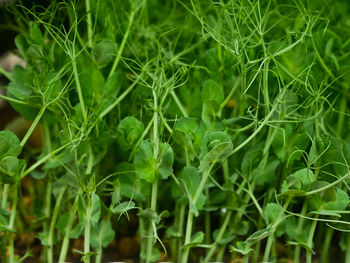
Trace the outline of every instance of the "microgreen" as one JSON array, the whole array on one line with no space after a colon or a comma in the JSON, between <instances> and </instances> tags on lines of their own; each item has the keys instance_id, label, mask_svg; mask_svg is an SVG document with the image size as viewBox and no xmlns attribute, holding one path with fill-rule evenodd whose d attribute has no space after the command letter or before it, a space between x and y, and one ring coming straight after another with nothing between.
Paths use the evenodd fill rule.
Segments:
<instances>
[{"instance_id":1,"label":"microgreen","mask_svg":"<svg viewBox=\"0 0 350 263\"><path fill-rule=\"evenodd\" d=\"M135 235L140 248L134 255L143 263L165 260L175 262L227 262L240 258L245 262L313 261L329 262L334 255L340 260L350 261L349 213L350 147L347 129L349 122L349 39L348 20L350 5L345 1L217 0L164 1L148 0L86 0L82 1L53 1L45 6L33 5L20 1L1 7L6 19L15 18L3 26L17 31L15 52L26 62L25 66L16 65L10 73L0 66L0 72L8 81L5 94L0 96L23 118L31 122L23 133L10 123L0 133L0 248L1 262L59 262L72 261L77 258L86 263L101 263L110 246L123 235ZM40 252L35 252L30 242L26 253L18 249L22 234L31 235L40 243ZM39 148L32 147L31 142L36 135L42 143ZM126 260L114 249L110 259Z\"/></svg>"}]
</instances>

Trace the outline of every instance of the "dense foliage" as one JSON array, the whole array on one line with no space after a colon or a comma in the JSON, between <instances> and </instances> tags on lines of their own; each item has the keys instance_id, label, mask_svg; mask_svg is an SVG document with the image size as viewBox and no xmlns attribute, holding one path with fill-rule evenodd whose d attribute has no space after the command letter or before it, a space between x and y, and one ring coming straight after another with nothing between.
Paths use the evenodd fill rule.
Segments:
<instances>
[{"instance_id":1,"label":"dense foliage","mask_svg":"<svg viewBox=\"0 0 350 263\"><path fill-rule=\"evenodd\" d=\"M86 0L82 1L52 1L49 6L8 5L7 10L16 16L16 22L9 26L19 31L15 41L18 53L26 62L26 67L16 66L12 72L1 71L10 81L4 97L20 115L32 123L25 134L16 134L11 129L0 131L0 172L1 178L0 247L3 262L19 262L33 255L29 246L26 255L15 249L19 236L34 232L42 247L39 260L43 262L63 262L80 253L81 261L101 263L105 249L118 237L118 230L128 225L128 218L138 218L134 234L139 237L141 262L154 262L161 258L175 262L224 261L240 258L245 262L280 262L284 259L311 262L314 257L326 263L336 252L337 260L350 262L349 205L349 175L350 148L349 135L350 3L346 1L306 0L190 0L186 1L132 0ZM27 143L37 129L41 131L42 148L33 148ZM82 251L73 250L72 241L81 239L84 243ZM31 199L29 205L22 196L28 192Z\"/></svg>"}]
</instances>

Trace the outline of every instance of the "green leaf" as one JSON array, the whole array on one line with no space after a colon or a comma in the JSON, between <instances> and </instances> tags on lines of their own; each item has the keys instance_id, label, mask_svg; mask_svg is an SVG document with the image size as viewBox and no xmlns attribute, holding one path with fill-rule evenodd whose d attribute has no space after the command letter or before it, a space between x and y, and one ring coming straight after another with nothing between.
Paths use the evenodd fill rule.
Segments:
<instances>
[{"instance_id":1,"label":"green leaf","mask_svg":"<svg viewBox=\"0 0 350 263\"><path fill-rule=\"evenodd\" d=\"M279 216L282 210L280 206L278 204L274 203L268 203L265 208L264 210L264 214L267 224L271 224L275 223Z\"/></svg>"},{"instance_id":2,"label":"green leaf","mask_svg":"<svg viewBox=\"0 0 350 263\"><path fill-rule=\"evenodd\" d=\"M121 214L126 213L130 210L135 208L136 206L134 202L130 201L125 201L121 203L117 206L112 209L112 213L117 214Z\"/></svg>"},{"instance_id":3,"label":"green leaf","mask_svg":"<svg viewBox=\"0 0 350 263\"><path fill-rule=\"evenodd\" d=\"M17 136L13 133L5 130L6 131L0 131L0 161L3 157L8 156L13 156L17 157L20 154L21 150L20 142Z\"/></svg>"},{"instance_id":4,"label":"green leaf","mask_svg":"<svg viewBox=\"0 0 350 263\"><path fill-rule=\"evenodd\" d=\"M15 38L15 44L18 49L20 52L23 58L26 59L26 50L27 50L29 46L24 35L22 34L18 34Z\"/></svg>"},{"instance_id":5,"label":"green leaf","mask_svg":"<svg viewBox=\"0 0 350 263\"><path fill-rule=\"evenodd\" d=\"M185 184L186 187L191 197L195 197L194 196L197 190L201 180L201 176L196 168L192 166L186 166L182 172L181 171L180 177Z\"/></svg>"},{"instance_id":6,"label":"green leaf","mask_svg":"<svg viewBox=\"0 0 350 263\"><path fill-rule=\"evenodd\" d=\"M198 245L199 245L203 242L204 238L204 233L200 231L200 232L195 233L191 238L191 239L190 243L184 244L184 248L188 248L195 247Z\"/></svg>"},{"instance_id":7,"label":"green leaf","mask_svg":"<svg viewBox=\"0 0 350 263\"><path fill-rule=\"evenodd\" d=\"M96 194L95 193L92 197L91 215L91 219L90 220L92 225L97 224L97 223L99 220L101 213L101 201L98 195Z\"/></svg>"},{"instance_id":8,"label":"green leaf","mask_svg":"<svg viewBox=\"0 0 350 263\"><path fill-rule=\"evenodd\" d=\"M17 157L13 156L6 156L0 161L0 165L1 169L5 172L1 176L1 182L6 184L11 184L20 179L20 177L26 165L26 164L25 160L19 159Z\"/></svg>"},{"instance_id":9,"label":"green leaf","mask_svg":"<svg viewBox=\"0 0 350 263\"><path fill-rule=\"evenodd\" d=\"M92 57L97 65L102 68L103 67L107 66L111 61L113 61L116 54L116 47L114 42L109 40L104 40L94 45L94 46L91 53Z\"/></svg>"},{"instance_id":10,"label":"green leaf","mask_svg":"<svg viewBox=\"0 0 350 263\"><path fill-rule=\"evenodd\" d=\"M91 236L90 243L93 248L97 249L99 246L100 241L103 248L107 247L114 239L115 237L115 231L113 230L111 221L108 221L106 226L106 222L103 220L98 224L94 225L91 230ZM104 236L103 234L102 240L100 240L101 238L102 231L101 231L105 226L104 232Z\"/></svg>"},{"instance_id":11,"label":"green leaf","mask_svg":"<svg viewBox=\"0 0 350 263\"><path fill-rule=\"evenodd\" d=\"M152 262L157 262L160 258L160 252L158 248L154 247L153 246L152 253L152 254L150 258L149 257L151 263ZM147 252L143 251L140 253L140 257L144 260L146 260L146 253Z\"/></svg>"},{"instance_id":12,"label":"green leaf","mask_svg":"<svg viewBox=\"0 0 350 263\"><path fill-rule=\"evenodd\" d=\"M80 68L82 68L80 76L79 76L81 84L83 97L85 105L88 106L93 106L95 101L98 103L101 103L102 97L102 87L105 87L105 80L103 75L101 71L95 67L86 67L87 60L83 59L83 57L79 60L79 64ZM78 103L78 100L75 102Z\"/></svg>"},{"instance_id":13,"label":"green leaf","mask_svg":"<svg viewBox=\"0 0 350 263\"><path fill-rule=\"evenodd\" d=\"M153 148L150 142L148 141L142 141L139 146L138 151L135 153L134 158L134 163L135 169L140 178L145 180L150 183L152 183L155 179L156 178L155 167L156 166L153 154Z\"/></svg>"},{"instance_id":14,"label":"green leaf","mask_svg":"<svg viewBox=\"0 0 350 263\"><path fill-rule=\"evenodd\" d=\"M271 230L271 225L270 225L266 227L266 228L258 230L251 235L246 239L246 242L255 243L266 238L267 237L272 233L273 233L272 228Z\"/></svg>"},{"instance_id":15,"label":"green leaf","mask_svg":"<svg viewBox=\"0 0 350 263\"><path fill-rule=\"evenodd\" d=\"M224 98L224 94L222 86L221 86L213 80L211 79L204 81L203 86L202 92L201 94L203 103L204 102L213 101L219 103L217 104L221 104L223 102Z\"/></svg>"},{"instance_id":16,"label":"green leaf","mask_svg":"<svg viewBox=\"0 0 350 263\"><path fill-rule=\"evenodd\" d=\"M159 164L157 168L159 173L159 175L163 178L161 179L166 179L169 177L173 170L172 168L174 159L174 156L172 148L167 144L166 143L162 143L160 146L161 156L160 154L158 162Z\"/></svg>"},{"instance_id":17,"label":"green leaf","mask_svg":"<svg viewBox=\"0 0 350 263\"><path fill-rule=\"evenodd\" d=\"M342 211L346 210L347 207L350 201L349 202L349 197L346 192L338 188L336 190L336 198L334 201L328 202L323 206L323 209L326 210L335 210Z\"/></svg>"},{"instance_id":18,"label":"green leaf","mask_svg":"<svg viewBox=\"0 0 350 263\"><path fill-rule=\"evenodd\" d=\"M249 247L252 245L248 242L237 242L235 248L234 246L230 246L230 251L233 252L237 252L243 255L247 255L251 253L252 251L253 253L253 249Z\"/></svg>"},{"instance_id":19,"label":"green leaf","mask_svg":"<svg viewBox=\"0 0 350 263\"><path fill-rule=\"evenodd\" d=\"M122 85L122 73L119 71L113 73L111 77L108 78L102 90L97 91L100 95L99 104L97 107L96 112L101 113L114 103L116 99L117 94L118 95Z\"/></svg>"},{"instance_id":20,"label":"green leaf","mask_svg":"<svg viewBox=\"0 0 350 263\"><path fill-rule=\"evenodd\" d=\"M215 127L216 115L220 109L220 105L218 102L214 101L207 101L203 103L202 116L201 114L202 120L208 130L212 130Z\"/></svg>"},{"instance_id":21,"label":"green leaf","mask_svg":"<svg viewBox=\"0 0 350 263\"><path fill-rule=\"evenodd\" d=\"M315 181L315 177L313 173L310 169L306 168L299 170L291 175L292 176L298 178L301 183L301 189L306 190L308 190L312 183Z\"/></svg>"},{"instance_id":22,"label":"green leaf","mask_svg":"<svg viewBox=\"0 0 350 263\"><path fill-rule=\"evenodd\" d=\"M224 132L220 131L210 132L206 135L204 144L202 148L201 156L202 156L199 168L199 171L202 173L208 170L214 163L219 162L223 160L228 157L232 153L233 149L231 138Z\"/></svg>"},{"instance_id":23,"label":"green leaf","mask_svg":"<svg viewBox=\"0 0 350 263\"><path fill-rule=\"evenodd\" d=\"M121 152L122 151L127 151L133 148L141 136L144 130L144 124L135 118L135 117L129 116L120 121L117 130L117 142L120 147Z\"/></svg>"},{"instance_id":24,"label":"green leaf","mask_svg":"<svg viewBox=\"0 0 350 263\"><path fill-rule=\"evenodd\" d=\"M276 175L276 170L279 165L280 165L280 161L278 159L274 159L270 158L272 159L268 159L267 163L263 170L259 173L256 174L256 181L257 185L262 185L266 184L270 185L274 185L278 178ZM258 170L253 171L256 173L257 171Z\"/></svg>"},{"instance_id":25,"label":"green leaf","mask_svg":"<svg viewBox=\"0 0 350 263\"><path fill-rule=\"evenodd\" d=\"M31 98L35 91L31 87L31 82L33 81L34 77L32 73L29 69L25 69L17 64L13 70L12 75L13 79L8 86L7 91L7 95L11 98L13 98L27 102ZM36 116L39 111L39 107L35 105L37 103L32 102L31 105L25 105L13 102L10 102L11 106L28 120L33 120Z\"/></svg>"},{"instance_id":26,"label":"green leaf","mask_svg":"<svg viewBox=\"0 0 350 263\"><path fill-rule=\"evenodd\" d=\"M144 184L140 182L139 181L140 189L136 188L137 179L137 175L136 175L134 166L132 164L123 162L117 165L116 170L119 173L118 178L117 176L120 185L119 188L121 196L125 197L129 199L133 199L137 201L144 201L146 200L146 196L149 195L150 191L149 186L148 184Z\"/></svg>"},{"instance_id":27,"label":"green leaf","mask_svg":"<svg viewBox=\"0 0 350 263\"><path fill-rule=\"evenodd\" d=\"M186 150L189 156L189 160L193 160L198 153L202 144L203 128L197 120L193 118L187 118L183 117L177 121L175 126L173 135L174 141Z\"/></svg>"}]
</instances>

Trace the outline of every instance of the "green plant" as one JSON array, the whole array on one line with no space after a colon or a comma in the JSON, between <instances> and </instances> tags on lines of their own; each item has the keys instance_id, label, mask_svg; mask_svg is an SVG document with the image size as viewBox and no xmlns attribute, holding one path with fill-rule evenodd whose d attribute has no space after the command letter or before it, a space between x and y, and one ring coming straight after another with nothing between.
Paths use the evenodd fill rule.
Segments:
<instances>
[{"instance_id":1,"label":"green plant","mask_svg":"<svg viewBox=\"0 0 350 263\"><path fill-rule=\"evenodd\" d=\"M19 134L10 127L0 132L0 183L1 188L0 243L2 262L23 262L31 255L16 250L16 242L21 233L34 233L42 245L39 262L63 262L78 256L85 262L102 262L103 254L124 227L123 219L137 218L141 262L156 262L162 257L176 262L223 261L239 257L245 262L276 262L283 258L300 262L304 256L311 263L315 254L323 262L328 262L335 233L341 238L336 250L347 263L350 259L349 216L349 171L350 145L348 141L349 42L348 18L350 6L346 1L266 1L200 0L180 1L132 0L124 1L104 0L54 1L44 8L37 5L7 5L6 12L17 18L6 26L19 30L15 42L18 53L26 62L26 67L16 66L10 73L0 67L0 73L9 80L5 95L0 95L24 118L32 122L25 134ZM42 147L36 150L28 143L37 130L41 130ZM26 207L23 196L29 194L36 201L34 205ZM82 240L80 251L71 240ZM277 249L281 243L288 246L282 252ZM25 213L32 215L34 220L26 220Z\"/></svg>"}]
</instances>

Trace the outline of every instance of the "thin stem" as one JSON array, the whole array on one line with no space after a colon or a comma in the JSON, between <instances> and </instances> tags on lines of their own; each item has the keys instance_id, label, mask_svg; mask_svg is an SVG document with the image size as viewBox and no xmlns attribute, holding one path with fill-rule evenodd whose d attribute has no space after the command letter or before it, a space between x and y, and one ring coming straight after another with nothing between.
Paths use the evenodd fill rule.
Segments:
<instances>
[{"instance_id":1,"label":"thin stem","mask_svg":"<svg viewBox=\"0 0 350 263\"><path fill-rule=\"evenodd\" d=\"M44 105L40 110L38 114L34 120L32 124L28 130L24 137L20 143L20 146L23 147L32 134L34 130L38 124L40 120L46 109L46 108Z\"/></svg>"},{"instance_id":2,"label":"thin stem","mask_svg":"<svg viewBox=\"0 0 350 263\"><path fill-rule=\"evenodd\" d=\"M346 233L342 233L346 235L346 250L345 259L345 263L350 263L350 234L345 232ZM324 263L327 261L322 261L322 263Z\"/></svg>"},{"instance_id":3,"label":"thin stem","mask_svg":"<svg viewBox=\"0 0 350 263\"><path fill-rule=\"evenodd\" d=\"M1 65L0 67L0 74L4 75L7 79L11 81L13 80L12 75L11 73L6 71Z\"/></svg>"},{"instance_id":4,"label":"thin stem","mask_svg":"<svg viewBox=\"0 0 350 263\"><path fill-rule=\"evenodd\" d=\"M86 215L85 222L84 241L84 253L85 263L90 263L90 242L91 224L91 220L92 204L92 200L91 200L93 196L90 196L88 193L87 198L87 202Z\"/></svg>"},{"instance_id":5,"label":"thin stem","mask_svg":"<svg viewBox=\"0 0 350 263\"><path fill-rule=\"evenodd\" d=\"M210 211L205 211L205 233L204 242L208 244L211 242L211 219ZM206 200L206 206L209 207L210 207L210 199L209 190L207 189L205 190Z\"/></svg>"},{"instance_id":6,"label":"thin stem","mask_svg":"<svg viewBox=\"0 0 350 263\"><path fill-rule=\"evenodd\" d=\"M2 201L1 203L1 207L2 209L6 209L7 207L7 203L9 188L10 185L8 184L4 184L3 193Z\"/></svg>"},{"instance_id":7,"label":"thin stem","mask_svg":"<svg viewBox=\"0 0 350 263\"><path fill-rule=\"evenodd\" d=\"M9 226L8 226L10 230L14 230L14 227L16 215L17 206L19 190L19 182L16 182L13 187L14 187L13 196L12 206L9 224ZM18 261L15 259L14 246L14 236L13 238L14 233L10 232L8 233L9 245L9 263L15 263Z\"/></svg>"},{"instance_id":8,"label":"thin stem","mask_svg":"<svg viewBox=\"0 0 350 263\"><path fill-rule=\"evenodd\" d=\"M129 22L125 33L124 34L121 44L119 48L115 59L111 69L108 76L108 79L112 76L116 69L121 58L122 53L124 49L125 45L129 35L131 27L133 23L135 14L136 13L136 9L133 9L129 17Z\"/></svg>"},{"instance_id":9,"label":"thin stem","mask_svg":"<svg viewBox=\"0 0 350 263\"><path fill-rule=\"evenodd\" d=\"M274 234L276 229L281 221L282 218L284 214L284 210L288 207L289 204L292 199L292 196L290 196L286 201L277 218L273 225L271 227L271 232L268 237L267 244L265 250L264 256L263 258L263 262L268 262L272 246L274 239Z\"/></svg>"},{"instance_id":10,"label":"thin stem","mask_svg":"<svg viewBox=\"0 0 350 263\"><path fill-rule=\"evenodd\" d=\"M57 198L56 203L54 208L53 213L51 220L49 231L48 240L48 244L47 259L49 263L53 263L54 262L53 258L53 254L54 232L58 215L58 214L61 204L62 199L66 189L66 187L63 187L62 191L61 189L61 192Z\"/></svg>"},{"instance_id":11,"label":"thin stem","mask_svg":"<svg viewBox=\"0 0 350 263\"><path fill-rule=\"evenodd\" d=\"M295 248L294 255L294 263L299 263L300 257L300 252L301 248L298 244ZM300 234L303 228L304 224L304 218L300 217L298 221L298 223L296 231L297 234ZM308 203L306 202L304 202L302 207L301 214L304 215L305 215L306 212L308 207Z\"/></svg>"},{"instance_id":12,"label":"thin stem","mask_svg":"<svg viewBox=\"0 0 350 263\"><path fill-rule=\"evenodd\" d=\"M88 43L88 47L92 48L92 19L90 5L90 0L85 0L85 5L87 17L87 29Z\"/></svg>"},{"instance_id":13,"label":"thin stem","mask_svg":"<svg viewBox=\"0 0 350 263\"><path fill-rule=\"evenodd\" d=\"M77 68L77 64L75 56L72 59L72 66L74 77L75 82L80 104L84 120L86 121L87 119L87 115L84 100L83 96L80 82L79 77L78 71Z\"/></svg>"},{"instance_id":14,"label":"thin stem","mask_svg":"<svg viewBox=\"0 0 350 263\"><path fill-rule=\"evenodd\" d=\"M192 201L195 205L197 201L204 188L206 182L209 177L210 172L214 165L215 164L212 164L209 169L205 172L203 176L195 194L192 200ZM193 213L191 209L189 208L186 228L185 243L185 247L191 240L192 229L193 219ZM188 246L184 248L184 251L182 257L182 261L180 262L187 262L189 254L190 248L189 246Z\"/></svg>"},{"instance_id":15,"label":"thin stem","mask_svg":"<svg viewBox=\"0 0 350 263\"><path fill-rule=\"evenodd\" d=\"M332 239L334 231L334 229L333 228L327 227L323 245L321 255L321 262L324 263L330 262L329 261L329 254L330 246ZM346 253L346 258L345 262L350 262L350 242L349 244L350 239L348 239Z\"/></svg>"},{"instance_id":16,"label":"thin stem","mask_svg":"<svg viewBox=\"0 0 350 263\"><path fill-rule=\"evenodd\" d=\"M46 189L46 193L44 211L45 219L43 223L43 231L47 233L49 230L49 225L48 221L50 217L51 207L51 197L52 181L51 176L48 180ZM48 250L46 246L44 248L43 254L44 256L48 256Z\"/></svg>"},{"instance_id":17,"label":"thin stem","mask_svg":"<svg viewBox=\"0 0 350 263\"><path fill-rule=\"evenodd\" d=\"M341 137L343 129L344 122L344 118L346 111L347 105L347 101L348 87L347 83L342 83L343 88L343 92L340 105L339 113L338 118L337 134L340 138Z\"/></svg>"},{"instance_id":18,"label":"thin stem","mask_svg":"<svg viewBox=\"0 0 350 263\"><path fill-rule=\"evenodd\" d=\"M145 240L144 236L145 226L144 219L141 217L139 217L139 232L140 238L141 252L140 250L141 255L145 255L145 250L146 246L143 244L145 244ZM141 190L141 188L140 181L137 181L136 184L136 188L139 193ZM143 209L143 204L142 202L138 202L138 207L139 205L140 209ZM140 258L140 263L143 263L144 261L144 260L141 256Z\"/></svg>"},{"instance_id":19,"label":"thin stem","mask_svg":"<svg viewBox=\"0 0 350 263\"><path fill-rule=\"evenodd\" d=\"M102 257L103 243L103 239L105 235L106 231L112 215L111 210L113 206L113 202L110 206L110 208L108 211L108 213L104 221L103 226L100 232L99 236L97 253L95 263L101 263Z\"/></svg>"},{"instance_id":20,"label":"thin stem","mask_svg":"<svg viewBox=\"0 0 350 263\"><path fill-rule=\"evenodd\" d=\"M214 253L217 247L217 245L221 240L231 219L232 211L233 210L229 210L226 214L225 219L221 227L215 240L214 245L213 243L210 249L207 253L206 258L205 256L204 263L210 262L209 261Z\"/></svg>"},{"instance_id":21,"label":"thin stem","mask_svg":"<svg viewBox=\"0 0 350 263\"><path fill-rule=\"evenodd\" d=\"M187 112L180 101L175 92L172 90L170 93L174 100L176 104L180 110L184 117L188 117L188 113Z\"/></svg>"},{"instance_id":22,"label":"thin stem","mask_svg":"<svg viewBox=\"0 0 350 263\"><path fill-rule=\"evenodd\" d=\"M184 223L185 213L186 206L180 203L180 207L179 216L178 215L179 221L178 228L177 230L180 237L178 241L178 262L181 262L181 256L182 246L181 248L182 243L182 239Z\"/></svg>"},{"instance_id":23,"label":"thin stem","mask_svg":"<svg viewBox=\"0 0 350 263\"><path fill-rule=\"evenodd\" d=\"M193 212L190 210L189 209L187 220L186 229L185 242L184 244L185 246L190 243L191 239L192 228L193 222ZM181 262L188 262L189 250L190 252L190 247L186 246L188 247L185 247L182 255L182 259Z\"/></svg>"},{"instance_id":24,"label":"thin stem","mask_svg":"<svg viewBox=\"0 0 350 263\"><path fill-rule=\"evenodd\" d=\"M78 204L79 199L79 195L77 194L73 204L73 206L69 215L69 217L65 231L64 240L63 238L62 246L60 251L59 260L58 262L65 262L68 249L69 245L70 235L76 212Z\"/></svg>"},{"instance_id":25,"label":"thin stem","mask_svg":"<svg viewBox=\"0 0 350 263\"><path fill-rule=\"evenodd\" d=\"M9 184L4 184L3 191L3 193L1 203L1 209L4 210L7 208L7 202L9 191ZM1 253L3 262L6 262L7 259L6 254L6 236L5 234L2 238L1 249Z\"/></svg>"},{"instance_id":26,"label":"thin stem","mask_svg":"<svg viewBox=\"0 0 350 263\"><path fill-rule=\"evenodd\" d=\"M310 249L312 249L313 241L313 239L317 223L317 221L318 220L313 220L311 224L311 225L307 242L308 247L311 248L306 251L306 262L308 263L312 263L312 251ZM316 215L315 218L316 219L318 218L318 215Z\"/></svg>"},{"instance_id":27,"label":"thin stem","mask_svg":"<svg viewBox=\"0 0 350 263\"><path fill-rule=\"evenodd\" d=\"M147 263L151 262L152 258L153 246L153 237L154 233L153 232L153 228L151 219L150 219L148 231L147 247L146 262ZM158 186L158 179L156 179L152 184L151 206L151 210L156 211L157 200Z\"/></svg>"}]
</instances>

